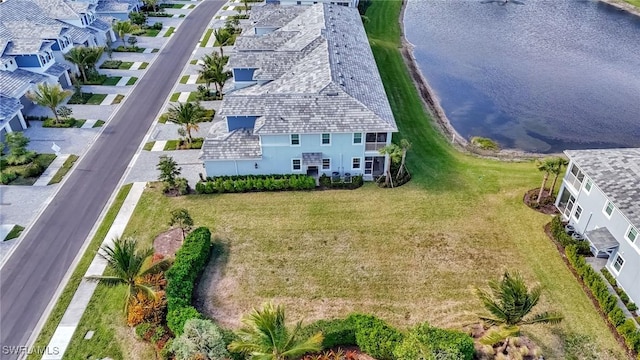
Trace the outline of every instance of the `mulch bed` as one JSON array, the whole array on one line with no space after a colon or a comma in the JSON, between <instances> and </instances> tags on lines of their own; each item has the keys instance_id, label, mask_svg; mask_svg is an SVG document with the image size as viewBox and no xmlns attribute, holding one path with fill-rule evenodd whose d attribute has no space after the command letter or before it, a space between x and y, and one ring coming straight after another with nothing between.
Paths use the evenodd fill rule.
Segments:
<instances>
[{"instance_id":1,"label":"mulch bed","mask_svg":"<svg viewBox=\"0 0 640 360\"><path fill-rule=\"evenodd\" d=\"M544 214L550 215L554 215L559 213L557 209L554 204L554 198L550 195L549 191L545 189L543 192L542 197L540 204L537 203L537 199L539 194L540 188L538 188L527 191L524 196L523 201L527 206L534 210Z\"/></svg>"},{"instance_id":2,"label":"mulch bed","mask_svg":"<svg viewBox=\"0 0 640 360\"><path fill-rule=\"evenodd\" d=\"M165 258L169 257L171 258L175 257L176 252L182 245L182 230L179 228L175 228L162 233L155 238L153 243L153 247L156 254L161 254Z\"/></svg>"}]
</instances>

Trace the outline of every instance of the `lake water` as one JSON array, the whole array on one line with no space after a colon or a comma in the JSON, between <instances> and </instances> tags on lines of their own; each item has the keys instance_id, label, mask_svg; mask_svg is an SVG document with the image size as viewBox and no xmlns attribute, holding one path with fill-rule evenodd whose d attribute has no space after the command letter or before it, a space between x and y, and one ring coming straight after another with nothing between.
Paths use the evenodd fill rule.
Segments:
<instances>
[{"instance_id":1,"label":"lake water","mask_svg":"<svg viewBox=\"0 0 640 360\"><path fill-rule=\"evenodd\" d=\"M415 46L414 53L420 68L434 90L453 127L464 137L481 136L497 140L502 147L541 152L557 152L567 149L622 147L640 147L640 18L595 1L561 0L521 0L525 5L510 3L504 6L479 0L408 0L404 20L407 39Z\"/></svg>"}]
</instances>

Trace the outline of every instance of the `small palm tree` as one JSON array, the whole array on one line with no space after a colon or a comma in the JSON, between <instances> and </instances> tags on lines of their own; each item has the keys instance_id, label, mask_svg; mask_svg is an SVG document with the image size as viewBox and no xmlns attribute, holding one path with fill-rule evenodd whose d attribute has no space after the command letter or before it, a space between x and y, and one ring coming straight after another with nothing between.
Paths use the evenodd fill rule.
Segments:
<instances>
[{"instance_id":1,"label":"small palm tree","mask_svg":"<svg viewBox=\"0 0 640 360\"><path fill-rule=\"evenodd\" d=\"M545 158L541 160L538 160L536 163L537 169L542 172L544 173L543 177L542 186L541 186L537 200L538 205L539 204L542 198L550 172L553 166L553 163L551 158Z\"/></svg>"},{"instance_id":2,"label":"small palm tree","mask_svg":"<svg viewBox=\"0 0 640 360\"><path fill-rule=\"evenodd\" d=\"M568 160L562 157L556 157L552 158L550 169L549 168L550 173L554 175L554 179L552 183L552 185L550 189L550 193L552 196L555 192L555 187L559 176L562 172L564 167L568 165Z\"/></svg>"},{"instance_id":3,"label":"small palm tree","mask_svg":"<svg viewBox=\"0 0 640 360\"><path fill-rule=\"evenodd\" d=\"M86 279L93 281L99 281L104 284L110 286L114 286L123 285L127 286L124 309L126 312L131 301L138 293L142 293L150 298L155 299L156 295L155 291L149 286L142 283L142 278L148 274L154 274L166 270L170 263L165 259L157 262L145 268L145 264L147 260L153 253L153 249L150 248L142 250L137 250L137 241L132 238L123 238L117 237L114 241L112 246L104 245L100 248L104 251L98 254L107 261L109 268L113 271L114 275L108 276L90 276Z\"/></svg>"},{"instance_id":4,"label":"small palm tree","mask_svg":"<svg viewBox=\"0 0 640 360\"><path fill-rule=\"evenodd\" d=\"M116 21L113 25L113 29L116 33L121 39L123 43L124 46L125 42L125 38L126 34L128 34L133 33L136 29L137 31L137 26L133 25L130 21Z\"/></svg>"},{"instance_id":5,"label":"small palm tree","mask_svg":"<svg viewBox=\"0 0 640 360\"><path fill-rule=\"evenodd\" d=\"M506 349L509 343L509 338L520 335L520 326L536 324L559 324L563 318L561 314L553 312L545 312L531 316L528 316L540 299L542 292L542 286L536 286L531 289L528 288L522 276L517 272L513 274L506 272L499 281L493 280L489 282L489 290L476 289L478 295L485 308L490 312L492 316L479 316L488 326L495 326L499 328L487 333L481 340L482 344L493 345L504 340L504 346L502 350Z\"/></svg>"},{"instance_id":6,"label":"small palm tree","mask_svg":"<svg viewBox=\"0 0 640 360\"><path fill-rule=\"evenodd\" d=\"M400 164L397 175L397 180L401 178L405 171L407 171L405 165L406 159L406 155L409 149L410 149L412 145L408 140L404 139L403 138L400 142L400 146L402 154Z\"/></svg>"},{"instance_id":7,"label":"small palm tree","mask_svg":"<svg viewBox=\"0 0 640 360\"><path fill-rule=\"evenodd\" d=\"M56 110L59 105L68 97L72 95L72 92L68 90L63 90L61 86L58 84L51 86L47 83L40 83L37 87L37 91L27 93L27 97L36 104L42 106L49 108L53 113L57 123L59 123L59 117Z\"/></svg>"},{"instance_id":8,"label":"small palm tree","mask_svg":"<svg viewBox=\"0 0 640 360\"><path fill-rule=\"evenodd\" d=\"M91 48L86 48L85 53L86 53L85 58L85 66L88 71L95 74L96 71L95 67L97 62L99 61L104 52L105 48L103 47L89 47Z\"/></svg>"},{"instance_id":9,"label":"small palm tree","mask_svg":"<svg viewBox=\"0 0 640 360\"><path fill-rule=\"evenodd\" d=\"M86 64L86 48L82 46L77 46L79 47L74 47L70 49L68 53L64 55L65 59L70 62L77 66L83 79L86 84L87 78L85 70Z\"/></svg>"},{"instance_id":10,"label":"small palm tree","mask_svg":"<svg viewBox=\"0 0 640 360\"><path fill-rule=\"evenodd\" d=\"M199 72L201 78L204 80L207 87L207 91L208 93L211 82L215 84L217 92L221 93L225 83L231 77L231 73L229 71L225 71L225 67L228 61L228 56L222 56L214 52L214 53L205 55L202 60L201 69Z\"/></svg>"},{"instance_id":11,"label":"small palm tree","mask_svg":"<svg viewBox=\"0 0 640 360\"><path fill-rule=\"evenodd\" d=\"M318 333L307 339L300 339L298 335L302 326L301 321L292 329L287 329L285 322L285 311L282 305L275 306L270 303L266 303L261 310L255 309L241 320L245 326L237 332L239 339L229 344L229 350L233 352L239 352L250 356L250 359L258 360L281 360L298 358L307 353L320 351L323 338L322 334Z\"/></svg>"},{"instance_id":12,"label":"small palm tree","mask_svg":"<svg viewBox=\"0 0 640 360\"><path fill-rule=\"evenodd\" d=\"M216 42L220 48L220 55L224 57L223 46L224 46L228 45L231 39L231 34L225 29L218 29L214 30L214 36L216 40Z\"/></svg>"},{"instance_id":13,"label":"small palm tree","mask_svg":"<svg viewBox=\"0 0 640 360\"><path fill-rule=\"evenodd\" d=\"M383 147L383 148L379 149L379 153L383 155L388 155L388 159L385 159L385 185L393 187L393 184L391 178L391 164L401 162L403 154L403 149L399 146L393 143Z\"/></svg>"},{"instance_id":14,"label":"small palm tree","mask_svg":"<svg viewBox=\"0 0 640 360\"><path fill-rule=\"evenodd\" d=\"M196 102L189 102L187 103L181 103L176 106L174 104L168 111L168 120L182 126L185 130L187 134L188 143L192 144L192 139L191 130L198 131L199 127L198 123L205 117L205 110Z\"/></svg>"}]
</instances>

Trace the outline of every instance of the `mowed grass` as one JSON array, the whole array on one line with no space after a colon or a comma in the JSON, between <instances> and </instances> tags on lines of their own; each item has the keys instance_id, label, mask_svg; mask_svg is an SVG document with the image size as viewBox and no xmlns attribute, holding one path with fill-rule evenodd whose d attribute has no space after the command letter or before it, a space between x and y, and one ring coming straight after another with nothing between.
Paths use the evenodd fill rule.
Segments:
<instances>
[{"instance_id":1,"label":"mowed grass","mask_svg":"<svg viewBox=\"0 0 640 360\"><path fill-rule=\"evenodd\" d=\"M628 3L635 6L640 8L640 0L624 0Z\"/></svg>"}]
</instances>

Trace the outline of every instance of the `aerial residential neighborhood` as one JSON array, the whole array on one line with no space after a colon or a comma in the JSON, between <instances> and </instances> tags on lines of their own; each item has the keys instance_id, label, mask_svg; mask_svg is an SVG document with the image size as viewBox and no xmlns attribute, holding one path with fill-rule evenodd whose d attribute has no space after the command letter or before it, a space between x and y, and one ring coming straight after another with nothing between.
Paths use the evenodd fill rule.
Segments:
<instances>
[{"instance_id":1,"label":"aerial residential neighborhood","mask_svg":"<svg viewBox=\"0 0 640 360\"><path fill-rule=\"evenodd\" d=\"M638 93L640 57L640 4L637 0L539 1L523 0L395 1L183 0L3 0L0 7L0 359L128 359L305 360L640 359L640 135Z\"/></svg>"}]
</instances>

